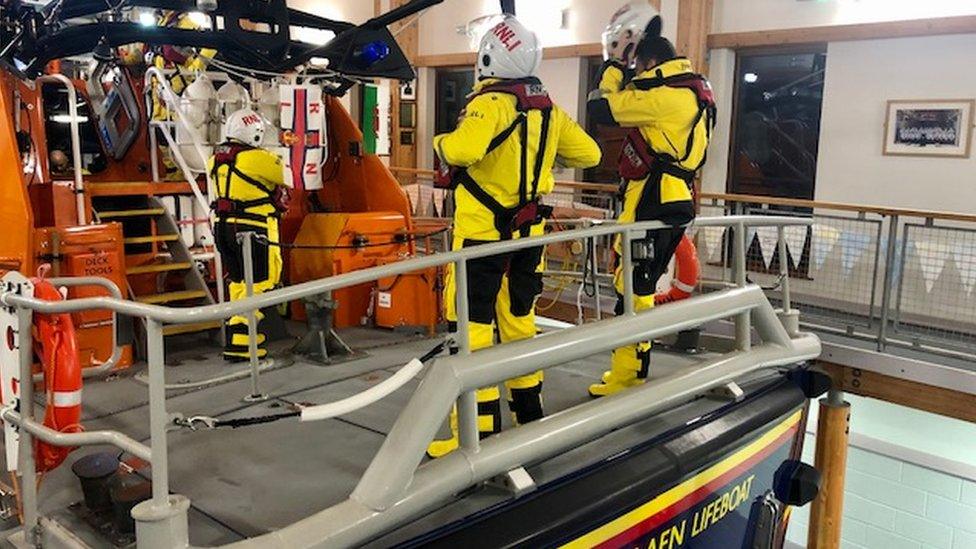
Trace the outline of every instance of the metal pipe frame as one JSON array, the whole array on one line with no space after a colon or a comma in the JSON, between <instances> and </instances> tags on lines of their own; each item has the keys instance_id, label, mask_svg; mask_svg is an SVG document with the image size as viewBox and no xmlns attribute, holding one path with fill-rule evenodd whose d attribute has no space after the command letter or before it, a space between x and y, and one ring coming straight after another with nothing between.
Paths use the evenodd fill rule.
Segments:
<instances>
[{"instance_id":1,"label":"metal pipe frame","mask_svg":"<svg viewBox=\"0 0 976 549\"><path fill-rule=\"evenodd\" d=\"M753 286L697 297L643 314L626 316L478 352L476 363L458 355L437 361L416 391L348 500L282 529L230 545L235 548L280 547L355 547L428 511L432 505L477 484L518 467L543 460L704 393L710 389L754 371L796 363L820 355L820 341L813 335L790 339L760 287ZM419 467L425 449L457 395L484 384L606 351L621 345L657 337L715 319L744 313L753 315L763 343L749 350L738 350L717 359L687 367L668 376L610 397L586 403L484 440L476 452L465 448Z\"/></svg>"},{"instance_id":2,"label":"metal pipe frame","mask_svg":"<svg viewBox=\"0 0 976 549\"><path fill-rule=\"evenodd\" d=\"M877 350L882 353L887 345L887 335L892 305L892 294L896 264L896 246L899 224L899 216L893 215L888 218L888 244L885 257L885 268L882 292L881 315L877 343ZM907 237L903 242L904 247L907 243Z\"/></svg>"},{"instance_id":3,"label":"metal pipe frame","mask_svg":"<svg viewBox=\"0 0 976 549\"><path fill-rule=\"evenodd\" d=\"M0 413L4 421L18 425L38 439L54 446L67 447L105 445L113 446L145 461L151 463L151 451L149 447L117 431L90 431L75 433L63 433L49 428L31 419L24 418L18 413L10 408Z\"/></svg>"},{"instance_id":4,"label":"metal pipe frame","mask_svg":"<svg viewBox=\"0 0 976 549\"><path fill-rule=\"evenodd\" d=\"M670 227L656 220L625 225L602 225L590 228L555 233L535 238L504 241L416 258L312 281L279 289L246 299L188 309L173 308L102 297L78 299L54 302L20 296L5 292L0 294L0 303L47 314L79 312L94 309L109 309L125 315L150 319L166 324L185 324L226 319L236 315L244 315L250 309L261 309L347 287L370 282L383 278L444 265L464 259L469 260L517 251L529 247L545 246L573 240L618 234L629 230L633 232L658 230ZM811 226L813 220L776 216L736 216L701 218L695 222L698 227L759 226ZM744 269L740 277L744 283Z\"/></svg>"},{"instance_id":5,"label":"metal pipe frame","mask_svg":"<svg viewBox=\"0 0 976 549\"><path fill-rule=\"evenodd\" d=\"M163 325L217 320L397 274L455 263L460 354L439 361L425 377L348 501L279 531L242 543L254 547L278 546L289 547L354 544L415 515L460 488L507 471L532 459L539 460L652 413L675 398L677 387L694 387L686 391L703 391L756 368L799 362L819 355L819 340L810 335L791 340L759 286L745 287L744 241L738 246L740 287L699 297L640 314L626 314L618 318L484 350L472 362L468 335L467 260L557 243L620 234L624 250L629 252L632 235L667 227L658 222L600 226L527 239L500 242L419 258L309 282L228 303L215 304L188 310L136 303L110 296L50 302L6 292L0 294L0 303L17 309L20 325L29 327L33 313L69 313L99 308L146 319L150 423L149 460L152 466L153 493L147 514L185 523L185 501L175 503L169 495L167 432L169 421L166 407ZM752 351L740 338L737 354L636 390L577 407L494 439L482 447L477 437L475 389L631 343L655 338L732 315L749 322L750 314L764 345ZM462 429L462 448L452 457L422 467L425 482L416 482L415 472L440 423L457 399ZM812 221L770 216L744 216L733 218L702 218L698 226L735 226L742 242L746 225L767 226L809 225ZM29 539L36 539L38 519L35 483L25 482L23 496L25 531ZM31 429L24 429L21 438L21 470L27 479L34 476ZM20 365L23 380L31 375L32 360L29 331L21 343ZM33 418L32 384L22 385L22 415ZM632 265L624 252L624 281L630 281ZM307 530L306 523L324 516L327 523ZM172 536L146 541L164 547ZM632 302L632 291L625 291L625 302ZM127 444L122 437L105 442ZM144 454L144 446L131 448ZM451 468L462 467L460 476ZM621 405L630 411L616 412ZM333 523L333 517L347 517Z\"/></svg>"},{"instance_id":6,"label":"metal pipe frame","mask_svg":"<svg viewBox=\"0 0 976 549\"><path fill-rule=\"evenodd\" d=\"M778 227L778 240L777 244L780 263L781 286L782 296L782 308L784 312L788 312L792 310L791 294L789 276L789 264L788 249L785 234L785 227Z\"/></svg>"},{"instance_id":7,"label":"metal pipe frame","mask_svg":"<svg viewBox=\"0 0 976 549\"><path fill-rule=\"evenodd\" d=\"M70 129L74 178L74 189L76 205L76 212L78 225L87 225L85 212L84 185L80 136L80 129L77 104L78 106L77 92L72 81L62 74L51 74L39 77L35 80L40 83L57 83L65 86L68 94L69 125Z\"/></svg>"},{"instance_id":8,"label":"metal pipe frame","mask_svg":"<svg viewBox=\"0 0 976 549\"><path fill-rule=\"evenodd\" d=\"M56 286L70 287L97 286L104 288L110 293L112 297L119 300L124 299L121 291L113 281L100 277L57 277L48 279L50 283ZM109 359L96 367L84 368L83 373L83 378L97 377L110 372L115 369L122 354L122 347L118 342L118 328L117 313L113 311L112 325L113 343L113 352ZM34 377L35 381L43 379L43 373Z\"/></svg>"},{"instance_id":9,"label":"metal pipe frame","mask_svg":"<svg viewBox=\"0 0 976 549\"><path fill-rule=\"evenodd\" d=\"M207 190L207 197L203 196L195 181L190 180L193 171L184 159L174 136L170 134L169 128L150 121L151 129L150 133L155 141L155 128L159 127L176 160L184 174L198 204L203 211L208 211L213 200L211 188L208 181ZM156 67L149 67L146 72L144 79L146 94L150 93L153 87L153 78L157 85L162 89L164 100L174 108L179 109L181 99L172 89L164 72ZM200 158L208 158L201 142L202 140L195 128L190 126L180 112L176 122L180 124L192 138L194 147ZM215 253L214 258L215 273L218 281L223 281L224 271L221 255ZM224 303L225 299L223 284L217 283L218 302ZM214 230L213 223L209 222L211 234ZM152 152L157 153L154 146Z\"/></svg>"},{"instance_id":10,"label":"metal pipe frame","mask_svg":"<svg viewBox=\"0 0 976 549\"><path fill-rule=\"evenodd\" d=\"M25 541L32 546L36 543L38 536L38 524L39 520L36 475L36 465L34 457L34 437L30 430L24 429L20 432L18 458L18 470L24 480L21 484L21 500ZM18 337L21 380L32 379L33 363L33 342L32 330L33 312L27 309L19 309L17 313L18 319ZM20 383L20 414L27 418L34 418L34 383Z\"/></svg>"},{"instance_id":11,"label":"metal pipe frame","mask_svg":"<svg viewBox=\"0 0 976 549\"><path fill-rule=\"evenodd\" d=\"M248 399L255 400L262 400L263 395L260 391L259 380L258 339L258 309L251 309L246 314L248 334L248 356L250 369L251 391ZM251 299L254 295L253 239L256 233L248 231L240 234L238 238L242 241L242 249L244 260L244 272L246 296Z\"/></svg>"},{"instance_id":12,"label":"metal pipe frame","mask_svg":"<svg viewBox=\"0 0 976 549\"><path fill-rule=\"evenodd\" d=\"M733 246L734 262L733 270L736 286L743 287L747 284L747 271L746 256L748 243L746 241L746 224L742 222L736 224L733 232L734 242ZM748 314L743 313L737 316L735 320L736 338L736 343L739 349L747 352L751 346L751 329L750 318Z\"/></svg>"}]
</instances>

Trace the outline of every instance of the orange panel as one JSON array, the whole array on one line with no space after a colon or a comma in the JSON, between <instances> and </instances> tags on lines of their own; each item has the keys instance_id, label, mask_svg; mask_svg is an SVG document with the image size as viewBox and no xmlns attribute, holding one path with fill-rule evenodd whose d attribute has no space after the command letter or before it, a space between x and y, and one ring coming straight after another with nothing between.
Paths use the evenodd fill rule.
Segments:
<instances>
[{"instance_id":1,"label":"orange panel","mask_svg":"<svg viewBox=\"0 0 976 549\"><path fill-rule=\"evenodd\" d=\"M375 305L375 322L378 327L389 328L425 328L431 336L435 333L440 311L440 293L437 289L438 285L439 273L437 268L431 268L426 270L378 280ZM381 261L379 264L394 263L395 259Z\"/></svg>"},{"instance_id":2,"label":"orange panel","mask_svg":"<svg viewBox=\"0 0 976 549\"><path fill-rule=\"evenodd\" d=\"M33 270L31 247L32 231L33 227L31 206L25 183L22 176L22 165L16 142L13 113L20 111L12 103L13 93L12 86L16 85L7 74L0 78L0 171L0 194L3 198L0 202L0 217L4 225L4 236L0 240L0 261L3 269L17 269L27 273Z\"/></svg>"},{"instance_id":3,"label":"orange panel","mask_svg":"<svg viewBox=\"0 0 976 549\"><path fill-rule=\"evenodd\" d=\"M304 246L340 246L349 248L325 250L292 250L289 274L292 285L299 283L367 268L397 260L409 253L409 245L405 243L391 243L395 235L406 230L406 224L402 216L393 212L330 214L312 214L305 217L294 243ZM375 284L365 284L336 291L333 296L338 302L338 308L335 312L335 324L340 327L359 325L368 312ZM368 246L353 248L354 243L364 239Z\"/></svg>"},{"instance_id":4,"label":"orange panel","mask_svg":"<svg viewBox=\"0 0 976 549\"><path fill-rule=\"evenodd\" d=\"M37 231L37 256L40 262L52 263L52 272L57 276L71 277L86 276L102 277L113 281L124 293L126 287L122 227L117 223L66 228L44 228ZM73 314L82 366L89 367L109 359L113 351L112 314L106 309ZM109 295L107 291L99 287L81 287L69 289L69 298L100 297ZM131 348L123 356L121 366L131 365Z\"/></svg>"}]
</instances>

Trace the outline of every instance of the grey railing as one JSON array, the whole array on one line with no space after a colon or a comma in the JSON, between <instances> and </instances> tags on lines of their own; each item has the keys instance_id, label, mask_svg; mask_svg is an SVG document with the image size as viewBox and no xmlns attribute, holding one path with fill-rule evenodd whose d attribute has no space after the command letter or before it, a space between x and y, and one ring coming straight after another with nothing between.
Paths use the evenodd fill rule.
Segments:
<instances>
[{"instance_id":1,"label":"grey railing","mask_svg":"<svg viewBox=\"0 0 976 549\"><path fill-rule=\"evenodd\" d=\"M803 312L803 325L809 329L872 342L877 351L916 350L933 355L970 360L976 357L976 216L960 214L735 195L718 195L702 201L704 214L795 216L813 222L805 231L792 233L788 261L771 261L762 252L764 234L759 233L746 247L749 278L761 284L774 284L785 266L792 278L792 290L788 296ZM713 278L730 265L729 258L703 250L705 275ZM710 228L712 241L722 245L729 240Z\"/></svg>"},{"instance_id":2,"label":"grey railing","mask_svg":"<svg viewBox=\"0 0 976 549\"><path fill-rule=\"evenodd\" d=\"M775 311L759 288L745 284L745 237L749 227L779 227L810 224L810 220L770 216L699 218L695 226L729 228L740 237L734 241L736 287L639 314L629 305L621 317L478 352L472 358L468 338L467 264L471 260L532 247L618 236L622 240L625 303L633 303L631 242L665 226L660 223L608 224L528 239L513 240L422 257L291 286L238 301L183 310L139 303L108 296L51 302L19 294L13 284L0 293L0 304L16 309L20 328L30 326L33 313L67 313L103 309L146 320L150 437L148 448L119 433L49 433L32 424L33 402L29 384L24 384L19 415L7 410L2 419L21 426L20 471L30 479L34 471L32 439L35 435L54 445L79 446L108 443L152 462L152 499L134 509L139 547L179 547L188 545L187 498L169 494L167 431L172 423L165 399L164 326L222 319L384 278L453 263L457 273L458 355L436 360L349 499L282 530L241 543L253 547L343 546L356 544L411 518L460 489L584 442L756 369L787 365L818 356L819 340L782 323L793 311ZM728 355L696 365L623 394L582 405L480 442L477 435L476 388L623 345L664 335L729 316L736 320L736 350ZM460 452L418 468L425 449L455 401L458 405L461 442ZM27 482L23 494L25 536L32 543L48 532L39 532L36 493ZM32 359L29 329L19 330L21 376L30 376ZM752 347L753 328L762 342Z\"/></svg>"}]
</instances>

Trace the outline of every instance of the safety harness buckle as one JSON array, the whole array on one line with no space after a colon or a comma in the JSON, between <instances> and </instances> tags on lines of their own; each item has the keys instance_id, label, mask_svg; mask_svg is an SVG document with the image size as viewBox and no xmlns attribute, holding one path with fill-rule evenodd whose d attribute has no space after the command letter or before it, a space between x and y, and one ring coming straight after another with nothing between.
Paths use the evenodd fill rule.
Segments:
<instances>
[{"instance_id":1,"label":"safety harness buckle","mask_svg":"<svg viewBox=\"0 0 976 549\"><path fill-rule=\"evenodd\" d=\"M237 212L237 206L235 201L227 198L217 198L211 205L212 210L219 216L224 215L229 215Z\"/></svg>"},{"instance_id":2,"label":"safety harness buckle","mask_svg":"<svg viewBox=\"0 0 976 549\"><path fill-rule=\"evenodd\" d=\"M529 236L525 234L532 226L537 224L550 217L554 208L550 206L543 205L538 199L531 201L524 205L514 209L509 227L509 231L513 234L518 231L524 236Z\"/></svg>"}]
</instances>

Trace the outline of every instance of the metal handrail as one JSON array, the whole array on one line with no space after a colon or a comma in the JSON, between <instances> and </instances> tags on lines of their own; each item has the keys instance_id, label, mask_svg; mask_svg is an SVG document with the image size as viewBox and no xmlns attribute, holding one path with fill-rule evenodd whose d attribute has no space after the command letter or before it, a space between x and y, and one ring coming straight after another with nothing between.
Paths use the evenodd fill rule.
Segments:
<instances>
[{"instance_id":1,"label":"metal handrail","mask_svg":"<svg viewBox=\"0 0 976 549\"><path fill-rule=\"evenodd\" d=\"M436 362L407 404L349 499L277 531L229 545L234 548L355 547L427 512L433 503L442 501L479 482L566 451L755 371L794 364L820 355L820 341L813 335L803 335L790 339L760 288L752 286L692 298L643 314L617 318L481 351L473 359L456 355ZM447 456L419 466L428 442L434 437L455 398L468 389L600 353L621 345L657 337L709 320L744 312L752 312L763 343L747 351L738 350L716 359L686 367L663 378L610 397L588 402L487 439L476 452L463 447Z\"/></svg>"},{"instance_id":2,"label":"metal handrail","mask_svg":"<svg viewBox=\"0 0 976 549\"><path fill-rule=\"evenodd\" d=\"M118 286L111 280L100 277L55 277L47 279L52 285L66 287L98 286L107 290L114 299L123 300L123 296ZM114 370L122 356L123 348L118 341L117 313L112 310L112 342L113 352L109 359L97 366L83 369L84 378L96 377L110 372ZM43 374L39 374L34 377L36 381Z\"/></svg>"},{"instance_id":3,"label":"metal handrail","mask_svg":"<svg viewBox=\"0 0 976 549\"><path fill-rule=\"evenodd\" d=\"M119 432L113 430L91 431L68 433L57 431L31 419L25 418L11 408L0 410L0 416L4 420L20 425L38 439L55 446L68 447L81 446L110 445L129 453L151 464L151 452L150 448Z\"/></svg>"},{"instance_id":4,"label":"metal handrail","mask_svg":"<svg viewBox=\"0 0 976 549\"><path fill-rule=\"evenodd\" d=\"M195 149L200 158L208 158L201 142L201 139L195 128L191 127L187 122L180 109L180 99L170 85L164 72L156 67L149 67L146 72L144 79L147 95L152 89L153 81L161 88L166 101L172 108L178 112L177 121L190 135ZM162 134L179 166L184 174L198 204L202 211L209 211L211 203L213 199L211 185L207 184L207 196L205 197L196 182L189 179L196 176L183 156L176 141L167 128L163 128ZM225 298L223 282L224 274L223 260L219 253L213 256L216 278L218 282L217 287L217 301L223 303ZM155 138L155 132L150 132L154 139L153 154L156 155ZM212 220L208 219L207 223L213 233L214 228ZM155 161L153 162L154 174L157 165ZM155 124L150 119L150 125Z\"/></svg>"},{"instance_id":5,"label":"metal handrail","mask_svg":"<svg viewBox=\"0 0 976 549\"><path fill-rule=\"evenodd\" d=\"M736 216L698 219L697 226L734 227L739 288L692 299L637 316L631 306L618 318L480 352L472 362L468 334L467 261L556 243L617 235L621 238L625 302L633 302L631 240L668 227L660 222L610 223L537 237L499 242L404 261L309 282L229 303L209 305L191 310L136 303L115 298L97 297L50 302L20 295L9 289L0 293L0 303L16 309L19 326L30 325L32 312L63 313L102 308L146 320L150 435L149 456L152 466L152 497L139 514L163 525L148 527L159 546L186 546L186 499L170 495L167 438L171 420L166 407L163 326L225 318L383 278L453 263L456 269L459 356L439 361L423 382L359 484L353 498L315 516L342 516L349 505L358 510L351 521L326 521L332 526L315 532L304 531L304 520L273 534L244 543L254 547L270 542L283 547L318 545L326 534L332 542L350 535L361 536L414 514L432 497L440 497L454 486L475 482L513 463L523 462L526 450L493 440L482 452L478 436L474 388L621 345L648 339L717 318L736 315L738 350L726 360L713 361L703 377L693 372L672 380L679 387L709 388L720 381L760 368L813 358L819 351L819 341L811 335L791 339L759 288L745 288L745 228L751 226L811 225L811 219L769 216ZM443 464L468 461L467 473L434 481L435 488L420 488L410 482L440 418L447 414L454 399L458 402L461 451ZM609 428L577 416L583 412L574 408L500 438L536 449L539 457ZM24 488L25 530L33 540L38 519L35 491ZM633 400L639 391L649 393L659 384L650 384L634 392L576 408L612 408ZM34 470L30 429L24 429L21 438L21 469L28 477ZM29 383L22 388L21 417L2 416L22 426L34 414ZM21 335L20 362L21 376L31 376L30 331ZM662 398L620 415L620 421L629 421L669 400ZM561 436L535 441L521 441L530 433L556 425ZM752 318L764 343L755 349L751 347ZM348 527L369 522L356 534L349 534ZM396 456L404 448L410 448L408 459ZM52 445L64 443L66 439L50 436ZM421 405L420 416L410 412ZM611 421L609 429L622 424ZM577 431L571 425L586 425Z\"/></svg>"},{"instance_id":6,"label":"metal handrail","mask_svg":"<svg viewBox=\"0 0 976 549\"><path fill-rule=\"evenodd\" d=\"M161 306L103 297L75 299L53 302L6 293L0 294L0 304L24 308L46 314L79 312L94 309L108 309L122 314L154 320L166 324L182 324L224 319L245 314L251 310L265 308L380 279L453 263L513 252L523 249L622 233L636 233L662 229L670 227L656 220L623 225L603 223L595 227L555 233L530 239L516 239L421 257L333 276L267 292L251 298L225 303L208 305L191 309ZM695 225L699 227L747 227L810 226L813 220L779 216L725 216L697 218Z\"/></svg>"},{"instance_id":7,"label":"metal handrail","mask_svg":"<svg viewBox=\"0 0 976 549\"><path fill-rule=\"evenodd\" d=\"M55 83L64 85L67 89L68 97L69 126L70 130L74 179L74 187L77 221L79 225L86 225L86 209L85 204L80 131L80 123L77 106L78 102L77 93L73 81L61 74L48 74L35 79L40 83Z\"/></svg>"}]
</instances>

